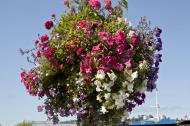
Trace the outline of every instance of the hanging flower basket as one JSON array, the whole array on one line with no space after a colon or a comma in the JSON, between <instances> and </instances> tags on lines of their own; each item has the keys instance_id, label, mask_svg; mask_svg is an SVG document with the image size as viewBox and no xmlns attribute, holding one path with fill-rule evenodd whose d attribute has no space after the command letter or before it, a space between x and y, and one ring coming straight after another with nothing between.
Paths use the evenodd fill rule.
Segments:
<instances>
[{"instance_id":1,"label":"hanging flower basket","mask_svg":"<svg viewBox=\"0 0 190 126\"><path fill-rule=\"evenodd\" d=\"M21 74L22 81L30 95L39 97L44 99L44 105L38 106L38 111L45 111L49 119L56 123L59 121L58 117L76 116L81 125L99 125L99 126L116 124L127 119L128 115L135 107L144 103L145 95L145 91L151 91L157 87L155 83L158 77L159 64L161 60L162 55L158 53L162 48L162 44L160 36L161 31L158 27L151 29L149 24L145 18L141 18L139 25L135 28L131 27L131 22L123 17L123 8L127 8L127 2L124 0L119 1L117 6L113 6L110 0L106 0L102 3L97 0L72 0L74 1L65 0L65 5L71 10L64 12L59 21L57 21L55 15L52 15L52 19L46 22L45 23L45 28L50 31L50 35L41 35L38 40L35 41L35 48L30 50L23 51L22 49L20 50L22 54L32 54L33 60L28 57L28 61L36 65L28 71L24 70Z\"/></svg>"}]
</instances>

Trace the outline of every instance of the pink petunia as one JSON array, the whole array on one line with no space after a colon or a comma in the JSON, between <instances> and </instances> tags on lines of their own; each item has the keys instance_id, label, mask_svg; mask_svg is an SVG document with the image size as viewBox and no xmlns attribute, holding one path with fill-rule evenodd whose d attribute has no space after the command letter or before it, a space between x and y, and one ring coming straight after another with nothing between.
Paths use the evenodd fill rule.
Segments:
<instances>
[{"instance_id":1,"label":"pink petunia","mask_svg":"<svg viewBox=\"0 0 190 126\"><path fill-rule=\"evenodd\" d=\"M102 40L107 40L108 38L108 36L109 32L105 31L101 32L99 32L98 35Z\"/></svg>"},{"instance_id":2,"label":"pink petunia","mask_svg":"<svg viewBox=\"0 0 190 126\"><path fill-rule=\"evenodd\" d=\"M112 47L114 44L114 39L112 37L110 38L106 41L109 46Z\"/></svg>"},{"instance_id":3,"label":"pink petunia","mask_svg":"<svg viewBox=\"0 0 190 126\"><path fill-rule=\"evenodd\" d=\"M122 71L124 69L125 65L120 63L117 63L115 67L118 71Z\"/></svg>"},{"instance_id":4,"label":"pink petunia","mask_svg":"<svg viewBox=\"0 0 190 126\"><path fill-rule=\"evenodd\" d=\"M117 34L115 35L115 39L116 43L122 43L120 42L125 43L126 43L126 38L125 34L123 30L118 30Z\"/></svg>"},{"instance_id":5,"label":"pink petunia","mask_svg":"<svg viewBox=\"0 0 190 126\"><path fill-rule=\"evenodd\" d=\"M93 33L92 29L90 28L86 28L84 32L86 35L89 35Z\"/></svg>"},{"instance_id":6,"label":"pink petunia","mask_svg":"<svg viewBox=\"0 0 190 126\"><path fill-rule=\"evenodd\" d=\"M99 9L101 6L101 4L99 0L89 0L89 5L96 9Z\"/></svg>"},{"instance_id":7,"label":"pink petunia","mask_svg":"<svg viewBox=\"0 0 190 126\"><path fill-rule=\"evenodd\" d=\"M117 46L117 52L120 54L124 53L126 46L123 44L121 44Z\"/></svg>"},{"instance_id":8,"label":"pink petunia","mask_svg":"<svg viewBox=\"0 0 190 126\"><path fill-rule=\"evenodd\" d=\"M93 64L89 64L91 65L85 66L85 73L87 74L91 74L93 69Z\"/></svg>"},{"instance_id":9,"label":"pink petunia","mask_svg":"<svg viewBox=\"0 0 190 126\"><path fill-rule=\"evenodd\" d=\"M95 54L96 54L101 51L103 46L102 45L101 43L96 46L93 46L92 49L92 53Z\"/></svg>"},{"instance_id":10,"label":"pink petunia","mask_svg":"<svg viewBox=\"0 0 190 126\"><path fill-rule=\"evenodd\" d=\"M112 4L111 0L104 0L106 10L107 9L108 10L112 9L111 3Z\"/></svg>"},{"instance_id":11,"label":"pink petunia","mask_svg":"<svg viewBox=\"0 0 190 126\"><path fill-rule=\"evenodd\" d=\"M78 27L79 30L84 28L89 21L87 18L86 20L84 20L81 22L80 23Z\"/></svg>"},{"instance_id":12,"label":"pink petunia","mask_svg":"<svg viewBox=\"0 0 190 126\"><path fill-rule=\"evenodd\" d=\"M37 106L37 110L38 112L42 112L43 110L42 106Z\"/></svg>"},{"instance_id":13,"label":"pink petunia","mask_svg":"<svg viewBox=\"0 0 190 126\"><path fill-rule=\"evenodd\" d=\"M103 64L100 64L98 68L101 70L103 70L105 73L109 71L109 68L104 66Z\"/></svg>"},{"instance_id":14,"label":"pink petunia","mask_svg":"<svg viewBox=\"0 0 190 126\"><path fill-rule=\"evenodd\" d=\"M133 67L132 66L132 60L130 59L126 62L126 66L129 68Z\"/></svg>"}]
</instances>

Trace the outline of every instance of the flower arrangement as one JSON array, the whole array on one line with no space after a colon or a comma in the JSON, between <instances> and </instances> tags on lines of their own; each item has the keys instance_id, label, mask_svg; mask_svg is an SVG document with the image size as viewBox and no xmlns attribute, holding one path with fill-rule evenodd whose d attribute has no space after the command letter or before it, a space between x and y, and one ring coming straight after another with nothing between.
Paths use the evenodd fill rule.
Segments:
<instances>
[{"instance_id":1,"label":"flower arrangement","mask_svg":"<svg viewBox=\"0 0 190 126\"><path fill-rule=\"evenodd\" d=\"M45 28L50 31L50 35L39 35L39 39L35 41L35 47L30 50L20 50L22 54L31 54L33 58L32 60L28 57L28 61L36 65L28 71L23 70L21 74L21 79L30 95L44 98L44 105L38 107L38 111L45 111L49 119L56 123L59 121L59 116L63 117L70 116L77 116L79 120L84 120L88 121L93 125L108 125L127 120L127 114L132 111L135 107L144 103L145 95L145 91L151 91L157 87L155 83L158 77L159 64L162 56L159 52L162 48L162 42L160 36L162 30L157 27L151 30L150 26L145 17L141 18L139 25L135 28L131 27L131 22L123 17L123 8L128 8L127 0L121 0L114 8L111 0L106 0L102 3L98 0L72 0L74 1L65 0L64 3L71 10L65 12L58 22L54 13L51 20L45 22Z\"/></svg>"}]
</instances>

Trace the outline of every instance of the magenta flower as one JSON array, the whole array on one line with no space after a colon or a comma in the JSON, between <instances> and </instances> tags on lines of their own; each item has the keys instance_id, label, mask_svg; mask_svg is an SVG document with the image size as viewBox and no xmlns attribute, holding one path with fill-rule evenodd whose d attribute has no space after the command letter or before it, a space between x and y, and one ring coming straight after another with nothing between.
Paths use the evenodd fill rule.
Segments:
<instances>
[{"instance_id":1,"label":"magenta flower","mask_svg":"<svg viewBox=\"0 0 190 126\"><path fill-rule=\"evenodd\" d=\"M96 46L93 46L92 49L92 53L95 54L96 54L102 50L102 44L101 43Z\"/></svg>"},{"instance_id":2,"label":"magenta flower","mask_svg":"<svg viewBox=\"0 0 190 126\"><path fill-rule=\"evenodd\" d=\"M124 44L121 44L117 46L117 52L120 54L124 53L125 49L126 48Z\"/></svg>"},{"instance_id":3,"label":"magenta flower","mask_svg":"<svg viewBox=\"0 0 190 126\"><path fill-rule=\"evenodd\" d=\"M89 21L87 18L86 20L84 20L79 24L78 28L79 30L84 28Z\"/></svg>"},{"instance_id":4,"label":"magenta flower","mask_svg":"<svg viewBox=\"0 0 190 126\"><path fill-rule=\"evenodd\" d=\"M109 38L106 42L107 42L107 43L111 48L114 44L114 39L113 38Z\"/></svg>"},{"instance_id":5,"label":"magenta flower","mask_svg":"<svg viewBox=\"0 0 190 126\"><path fill-rule=\"evenodd\" d=\"M101 6L101 4L99 0L89 0L89 5L96 9L99 9Z\"/></svg>"},{"instance_id":6,"label":"magenta flower","mask_svg":"<svg viewBox=\"0 0 190 126\"><path fill-rule=\"evenodd\" d=\"M126 39L125 34L123 30L118 30L117 35L116 33L115 39L117 43L124 42L122 43L126 42Z\"/></svg>"},{"instance_id":7,"label":"magenta flower","mask_svg":"<svg viewBox=\"0 0 190 126\"><path fill-rule=\"evenodd\" d=\"M123 65L125 64L117 63L115 68L117 69L115 70L122 71L123 70L125 66Z\"/></svg>"},{"instance_id":8,"label":"magenta flower","mask_svg":"<svg viewBox=\"0 0 190 126\"><path fill-rule=\"evenodd\" d=\"M94 64L91 64L85 67L85 73L87 74L91 74L92 73L93 65Z\"/></svg>"},{"instance_id":9,"label":"magenta flower","mask_svg":"<svg viewBox=\"0 0 190 126\"><path fill-rule=\"evenodd\" d=\"M49 49L45 50L44 55L47 59L53 56L54 52L55 51L51 48L47 48Z\"/></svg>"},{"instance_id":10,"label":"magenta flower","mask_svg":"<svg viewBox=\"0 0 190 126\"><path fill-rule=\"evenodd\" d=\"M138 46L139 44L139 38L137 37L132 37L132 45L134 46Z\"/></svg>"},{"instance_id":11,"label":"magenta flower","mask_svg":"<svg viewBox=\"0 0 190 126\"><path fill-rule=\"evenodd\" d=\"M45 24L44 24L46 29L49 30L54 26L53 21L46 21Z\"/></svg>"},{"instance_id":12,"label":"magenta flower","mask_svg":"<svg viewBox=\"0 0 190 126\"><path fill-rule=\"evenodd\" d=\"M49 37L47 35L43 35L44 36L41 36L40 40L42 41L40 42L45 42L49 40Z\"/></svg>"},{"instance_id":13,"label":"magenta flower","mask_svg":"<svg viewBox=\"0 0 190 126\"><path fill-rule=\"evenodd\" d=\"M92 59L92 57L93 56L87 55L85 59L86 64L87 63L91 63Z\"/></svg>"},{"instance_id":14,"label":"magenta flower","mask_svg":"<svg viewBox=\"0 0 190 126\"><path fill-rule=\"evenodd\" d=\"M109 65L107 66L111 68L115 66L118 61L117 57L115 56L104 56L106 57L102 57L102 62L103 62L107 65Z\"/></svg>"}]
</instances>

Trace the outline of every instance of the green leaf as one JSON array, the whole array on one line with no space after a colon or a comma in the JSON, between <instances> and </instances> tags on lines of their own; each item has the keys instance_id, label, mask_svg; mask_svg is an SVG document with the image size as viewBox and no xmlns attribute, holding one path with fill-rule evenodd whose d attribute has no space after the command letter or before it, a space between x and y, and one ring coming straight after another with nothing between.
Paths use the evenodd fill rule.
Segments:
<instances>
[{"instance_id":1,"label":"green leaf","mask_svg":"<svg viewBox=\"0 0 190 126\"><path fill-rule=\"evenodd\" d=\"M123 8L124 7L127 11L128 9L128 4L127 0L121 0Z\"/></svg>"}]
</instances>

